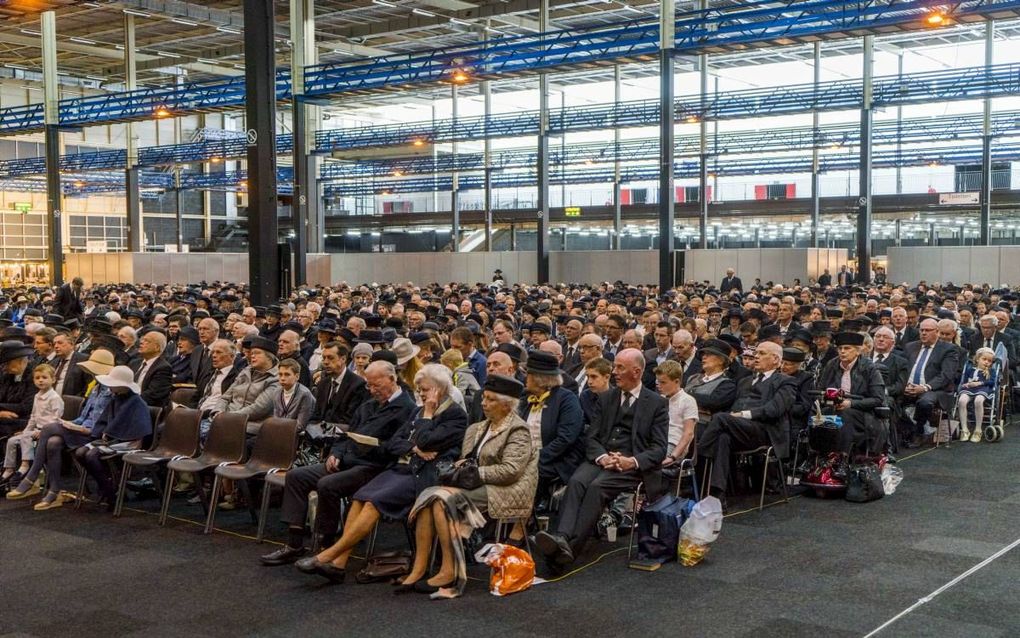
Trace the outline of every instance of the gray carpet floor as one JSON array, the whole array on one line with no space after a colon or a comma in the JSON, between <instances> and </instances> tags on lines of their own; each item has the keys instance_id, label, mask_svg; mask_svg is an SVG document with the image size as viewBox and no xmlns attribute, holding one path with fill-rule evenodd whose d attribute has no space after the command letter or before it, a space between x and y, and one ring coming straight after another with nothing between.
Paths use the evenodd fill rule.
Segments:
<instances>
[{"instance_id":1,"label":"gray carpet floor","mask_svg":"<svg viewBox=\"0 0 1020 638\"><path fill-rule=\"evenodd\" d=\"M92 506L36 513L24 502L0 501L0 636L303 636L335 635L606 636L740 636L825 637L862 636L1020 537L1020 468L1016 462L1020 438L1012 427L1001 444L956 444L901 460L905 478L896 494L867 505L802 497L769 508L730 515L704 563L689 569L672 562L653 574L626 569L624 544L594 546L582 563L611 552L569 577L504 599L486 593L486 568L472 568L467 594L455 601L430 601L426 596L393 596L387 584L331 586L288 567L268 569L259 565L256 557L274 548L245 537L255 532L245 512L222 513L216 534L202 535L200 508L175 499L172 512L177 518L162 529L156 525L154 500L131 502L120 520ZM965 636L971 638L1020 635L1020 548L1008 553L891 625L880 636ZM403 532L389 525L379 545L402 546ZM274 508L271 541L283 540ZM730 505L734 511L757 504L749 497Z\"/></svg>"}]
</instances>

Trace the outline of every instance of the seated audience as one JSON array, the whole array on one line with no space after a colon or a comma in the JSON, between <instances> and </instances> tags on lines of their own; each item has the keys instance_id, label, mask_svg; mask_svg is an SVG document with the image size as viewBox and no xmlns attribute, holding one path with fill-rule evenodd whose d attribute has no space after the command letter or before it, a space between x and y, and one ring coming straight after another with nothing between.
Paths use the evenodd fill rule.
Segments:
<instances>
[{"instance_id":1,"label":"seated audience","mask_svg":"<svg viewBox=\"0 0 1020 638\"><path fill-rule=\"evenodd\" d=\"M372 531L379 520L400 521L406 518L417 496L426 488L438 483L437 463L458 459L467 423L466 413L451 398L452 380L447 369L439 364L426 364L417 374L415 380L416 392L423 402L383 447L390 460L390 467L374 478L354 493L341 538L333 545L314 556L297 561L297 568L306 573L317 573L335 582L341 581L352 550Z\"/></svg>"},{"instance_id":2,"label":"seated audience","mask_svg":"<svg viewBox=\"0 0 1020 638\"><path fill-rule=\"evenodd\" d=\"M342 499L349 497L386 468L390 461L383 446L409 419L416 406L413 398L399 388L395 367L386 361L375 361L366 368L367 388L371 398L360 405L351 421L349 431L379 440L378 447L362 444L349 437L344 437L335 444L326 462L297 468L287 471L281 518L289 527L288 543L282 548L262 557L262 563L268 567L292 563L305 554L304 539L309 493L314 490L319 495L314 531L322 540L321 546L332 545L339 527Z\"/></svg>"}]
</instances>

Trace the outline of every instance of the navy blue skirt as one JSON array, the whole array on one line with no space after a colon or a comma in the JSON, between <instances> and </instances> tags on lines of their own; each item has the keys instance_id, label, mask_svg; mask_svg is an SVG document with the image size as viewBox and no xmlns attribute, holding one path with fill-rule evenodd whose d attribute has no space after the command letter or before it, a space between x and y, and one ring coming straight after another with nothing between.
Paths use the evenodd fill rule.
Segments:
<instances>
[{"instance_id":1,"label":"navy blue skirt","mask_svg":"<svg viewBox=\"0 0 1020 638\"><path fill-rule=\"evenodd\" d=\"M406 519L415 500L417 495L414 476L408 472L397 469L391 469L379 474L368 483L359 489L353 496L353 500L372 503L383 518L389 520L397 520Z\"/></svg>"}]
</instances>

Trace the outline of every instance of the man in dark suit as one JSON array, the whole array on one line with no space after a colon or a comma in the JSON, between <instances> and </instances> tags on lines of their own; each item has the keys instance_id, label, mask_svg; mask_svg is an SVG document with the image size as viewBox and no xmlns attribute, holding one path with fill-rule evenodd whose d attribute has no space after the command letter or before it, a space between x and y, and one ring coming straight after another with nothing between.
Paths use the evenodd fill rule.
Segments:
<instances>
[{"instance_id":1,"label":"man in dark suit","mask_svg":"<svg viewBox=\"0 0 1020 638\"><path fill-rule=\"evenodd\" d=\"M365 384L365 380L348 370L347 365L351 352L344 346L334 341L323 347L322 358L322 375L315 390L316 402L315 408L308 423L327 424L349 424L358 408L368 397L368 390Z\"/></svg>"},{"instance_id":2,"label":"man in dark suit","mask_svg":"<svg viewBox=\"0 0 1020 638\"><path fill-rule=\"evenodd\" d=\"M849 287L853 281L853 271L849 270L846 265L842 265L837 275L837 283L839 287L844 288Z\"/></svg>"},{"instance_id":3,"label":"man in dark suit","mask_svg":"<svg viewBox=\"0 0 1020 638\"><path fill-rule=\"evenodd\" d=\"M919 332L915 327L908 325L908 319L907 310L902 307L897 307L892 310L891 319L892 327L895 338L895 349L903 351L906 345L918 340L919 336Z\"/></svg>"},{"instance_id":4,"label":"man in dark suit","mask_svg":"<svg viewBox=\"0 0 1020 638\"><path fill-rule=\"evenodd\" d=\"M70 283L66 283L58 288L54 301L54 312L66 318L76 318L81 319L83 315L82 295L83 287L83 280L79 277L74 277Z\"/></svg>"},{"instance_id":5,"label":"man in dark suit","mask_svg":"<svg viewBox=\"0 0 1020 638\"><path fill-rule=\"evenodd\" d=\"M497 375L514 378L518 370L518 363L511 358L510 354L502 349L491 352L487 358L486 367L488 376ZM485 419L481 405L484 392L476 392L468 406L468 423L475 423ZM501 344L501 349L510 344ZM516 348L515 352L519 352L520 348ZM506 351L512 348L506 347Z\"/></svg>"},{"instance_id":6,"label":"man in dark suit","mask_svg":"<svg viewBox=\"0 0 1020 638\"><path fill-rule=\"evenodd\" d=\"M832 285L832 277L828 269L824 269L823 274L818 277L817 284L824 289Z\"/></svg>"},{"instance_id":7,"label":"man in dark suit","mask_svg":"<svg viewBox=\"0 0 1020 638\"><path fill-rule=\"evenodd\" d=\"M207 317L200 320L197 328L200 344L192 351L191 360L193 382L199 387L203 387L208 381L213 369L210 348L213 342L219 338L219 325L213 318Z\"/></svg>"},{"instance_id":8,"label":"man in dark suit","mask_svg":"<svg viewBox=\"0 0 1020 638\"><path fill-rule=\"evenodd\" d=\"M613 372L617 386L599 396L599 411L590 428L585 461L573 472L559 507L556 523L536 536L536 542L552 568L561 568L573 562L594 529L603 507L611 499L643 482L651 500L656 498L662 490L660 466L667 452L668 428L668 401L660 395L642 386L641 379L645 363L642 351L635 349L624 349L615 355Z\"/></svg>"},{"instance_id":9,"label":"man in dark suit","mask_svg":"<svg viewBox=\"0 0 1020 638\"><path fill-rule=\"evenodd\" d=\"M134 371L135 382L140 385L142 398L148 406L161 408L167 406L172 388L172 369L169 363L161 356L166 344L166 337L161 333L155 330L150 330L142 335L138 343L138 357L131 369Z\"/></svg>"},{"instance_id":10,"label":"man in dark suit","mask_svg":"<svg viewBox=\"0 0 1020 638\"><path fill-rule=\"evenodd\" d=\"M969 354L972 359L979 348L984 347L990 348L994 352L1001 342L1006 349L1009 361L1011 365L1015 363L1014 350L1009 338L1000 329L999 319L995 315L989 314L982 317L979 321L980 332L972 338L969 344Z\"/></svg>"},{"instance_id":11,"label":"man in dark suit","mask_svg":"<svg viewBox=\"0 0 1020 638\"><path fill-rule=\"evenodd\" d=\"M720 285L720 291L723 295L727 295L732 291L743 292L741 279L735 275L735 270L732 268L728 268L724 277Z\"/></svg>"},{"instance_id":12,"label":"man in dark suit","mask_svg":"<svg viewBox=\"0 0 1020 638\"><path fill-rule=\"evenodd\" d=\"M902 403L903 393L906 386L909 369L909 365L902 352L894 349L895 343L895 333L887 326L882 326L875 331L872 359L882 376L885 387L886 399L886 405L892 409L892 422L897 428L890 435L898 433L898 425L904 418ZM894 452L898 451L899 439L898 435L889 437L890 449Z\"/></svg>"},{"instance_id":13,"label":"man in dark suit","mask_svg":"<svg viewBox=\"0 0 1020 638\"><path fill-rule=\"evenodd\" d=\"M286 475L281 519L289 525L289 539L286 546L261 558L262 565L275 566L293 563L306 552L304 545L304 531L308 507L308 494L314 490L318 495L317 514L315 520L315 531L322 539L322 548L331 545L341 521L342 501L354 493L383 470L392 460L384 451L384 445L408 420L416 408L414 398L399 388L395 367L384 361L374 361L366 369L366 383L372 398L362 403L351 420L349 431L378 439L381 445L374 447L359 444L346 436L335 444L326 462L290 470Z\"/></svg>"},{"instance_id":14,"label":"man in dark suit","mask_svg":"<svg viewBox=\"0 0 1020 638\"><path fill-rule=\"evenodd\" d=\"M189 326L184 326L179 330L177 341L177 353L170 362L173 375L173 384L193 384L197 386L196 372L201 359L193 354L201 345L197 331Z\"/></svg>"},{"instance_id":15,"label":"man in dark suit","mask_svg":"<svg viewBox=\"0 0 1020 638\"><path fill-rule=\"evenodd\" d=\"M583 366L579 345L580 340L584 326L582 320L575 318L570 318L563 326L564 341L563 346L564 352L562 368L566 374L574 378L579 374Z\"/></svg>"},{"instance_id":16,"label":"man in dark suit","mask_svg":"<svg viewBox=\"0 0 1020 638\"><path fill-rule=\"evenodd\" d=\"M88 371L76 364L82 361L86 361L88 357L74 349L74 344L69 335L65 333L58 333L53 340L54 351L57 356L52 363L54 367L56 380L54 387L57 394L84 397L87 386L92 378Z\"/></svg>"},{"instance_id":17,"label":"man in dark suit","mask_svg":"<svg viewBox=\"0 0 1020 638\"><path fill-rule=\"evenodd\" d=\"M299 383L309 388L312 386L312 376L307 361L303 356L300 349L300 336L296 331L289 329L284 329L278 336L278 358L281 360L289 358L295 360L300 365Z\"/></svg>"},{"instance_id":18,"label":"man in dark suit","mask_svg":"<svg viewBox=\"0 0 1020 638\"><path fill-rule=\"evenodd\" d=\"M222 394L228 390L244 366L236 360L237 348L233 342L225 339L218 339L209 347L212 364L212 370L208 377L208 381L200 387L193 403L205 414L212 411L217 405Z\"/></svg>"},{"instance_id":19,"label":"man in dark suit","mask_svg":"<svg viewBox=\"0 0 1020 638\"><path fill-rule=\"evenodd\" d=\"M712 471L709 484L711 494L718 497L725 507L725 495L728 484L732 452L751 450L770 444L781 457L786 457L789 450L789 412L796 399L794 380L778 371L782 360L782 347L771 342L757 344L755 351L755 373L738 382L737 397L729 413L716 413L698 437L698 454L712 461Z\"/></svg>"},{"instance_id":20,"label":"man in dark suit","mask_svg":"<svg viewBox=\"0 0 1020 638\"><path fill-rule=\"evenodd\" d=\"M960 365L957 348L951 344L938 340L937 322L933 319L926 319L920 323L920 340L906 345L904 351L908 361L909 369L906 385L904 389L904 401L915 405L914 417L911 430L912 438L906 447L918 447L923 442L925 431L924 426L929 424L936 402L944 410L951 409Z\"/></svg>"},{"instance_id":21,"label":"man in dark suit","mask_svg":"<svg viewBox=\"0 0 1020 638\"><path fill-rule=\"evenodd\" d=\"M675 354L672 348L672 326L667 321L659 321L656 326L653 335L655 347L644 350L644 355L646 363L642 381L643 385L652 390L656 390L656 376L654 371L657 366L667 360L675 359Z\"/></svg>"}]
</instances>

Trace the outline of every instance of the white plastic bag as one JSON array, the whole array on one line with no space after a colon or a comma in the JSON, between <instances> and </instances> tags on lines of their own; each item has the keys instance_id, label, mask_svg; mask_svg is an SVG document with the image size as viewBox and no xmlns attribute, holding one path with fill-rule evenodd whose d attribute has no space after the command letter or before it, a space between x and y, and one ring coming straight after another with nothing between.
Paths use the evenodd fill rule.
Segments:
<instances>
[{"instance_id":1,"label":"white plastic bag","mask_svg":"<svg viewBox=\"0 0 1020 638\"><path fill-rule=\"evenodd\" d=\"M882 471L882 479L884 492L886 496L893 494L903 478L903 471L897 466L890 463L886 463Z\"/></svg>"},{"instance_id":2,"label":"white plastic bag","mask_svg":"<svg viewBox=\"0 0 1020 638\"><path fill-rule=\"evenodd\" d=\"M687 568L698 564L708 552L708 545L717 538L721 529L723 516L721 502L715 497L710 496L701 500L694 505L690 515L682 526L680 532L681 540L678 550L678 561Z\"/></svg>"}]
</instances>

